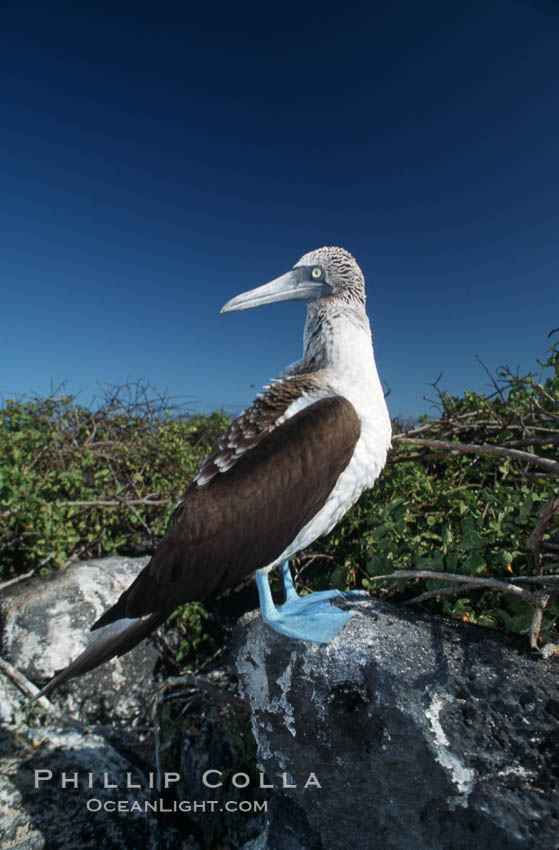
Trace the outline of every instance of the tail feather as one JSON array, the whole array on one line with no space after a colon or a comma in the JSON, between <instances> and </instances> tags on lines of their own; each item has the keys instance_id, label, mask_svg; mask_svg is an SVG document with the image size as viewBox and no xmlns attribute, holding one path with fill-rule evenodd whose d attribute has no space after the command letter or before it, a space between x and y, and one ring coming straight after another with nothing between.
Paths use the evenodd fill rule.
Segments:
<instances>
[{"instance_id":1,"label":"tail feather","mask_svg":"<svg viewBox=\"0 0 559 850\"><path fill-rule=\"evenodd\" d=\"M137 619L122 619L112 623L99 631L92 641L80 655L69 665L50 680L45 686L33 699L37 699L42 696L49 696L55 688L66 681L94 669L105 662L117 656L121 656L133 648L166 618L168 611L159 611Z\"/></svg>"}]
</instances>

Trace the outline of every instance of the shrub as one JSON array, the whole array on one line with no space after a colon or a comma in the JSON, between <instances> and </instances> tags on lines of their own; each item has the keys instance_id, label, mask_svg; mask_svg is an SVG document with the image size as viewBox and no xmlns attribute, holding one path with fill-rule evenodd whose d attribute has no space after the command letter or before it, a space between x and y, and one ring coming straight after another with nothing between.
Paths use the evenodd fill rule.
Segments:
<instances>
[{"instance_id":1,"label":"shrub","mask_svg":"<svg viewBox=\"0 0 559 850\"><path fill-rule=\"evenodd\" d=\"M203 458L230 420L221 410L208 415L188 415L173 407L165 397L157 396L145 383L108 390L94 410L80 404L70 394L27 401L9 399L0 410L0 578L5 579L32 570L48 570L73 560L109 555L118 551L149 551L163 533L172 507L196 472Z\"/></svg>"}]
</instances>

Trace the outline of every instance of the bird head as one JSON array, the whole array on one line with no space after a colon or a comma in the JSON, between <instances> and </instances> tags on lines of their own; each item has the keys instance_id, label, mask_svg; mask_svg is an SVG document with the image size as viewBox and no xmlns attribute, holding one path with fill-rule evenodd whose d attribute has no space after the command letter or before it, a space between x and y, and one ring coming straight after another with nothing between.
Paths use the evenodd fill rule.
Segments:
<instances>
[{"instance_id":1,"label":"bird head","mask_svg":"<svg viewBox=\"0 0 559 850\"><path fill-rule=\"evenodd\" d=\"M290 271L264 285L236 296L230 300L222 307L221 312L238 311L287 300L299 300L309 302L333 298L349 301L357 300L364 304L365 299L363 275L353 256L342 248L332 247L324 247L305 254Z\"/></svg>"}]
</instances>

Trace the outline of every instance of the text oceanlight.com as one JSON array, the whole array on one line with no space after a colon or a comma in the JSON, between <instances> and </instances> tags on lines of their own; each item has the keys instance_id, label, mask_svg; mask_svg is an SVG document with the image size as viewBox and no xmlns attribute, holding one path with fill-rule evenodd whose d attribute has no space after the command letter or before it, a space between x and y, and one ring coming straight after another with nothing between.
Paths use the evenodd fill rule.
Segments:
<instances>
[{"instance_id":1,"label":"text oceanlight.com","mask_svg":"<svg viewBox=\"0 0 559 850\"><path fill-rule=\"evenodd\" d=\"M189 812L205 813L210 812L233 812L254 813L267 811L267 801L231 801L221 802L214 800L190 800L176 801L154 800L132 801L124 799L116 800L101 800L97 798L90 798L86 804L88 811L93 812L101 811L123 813L143 813L147 812L164 813Z\"/></svg>"}]
</instances>

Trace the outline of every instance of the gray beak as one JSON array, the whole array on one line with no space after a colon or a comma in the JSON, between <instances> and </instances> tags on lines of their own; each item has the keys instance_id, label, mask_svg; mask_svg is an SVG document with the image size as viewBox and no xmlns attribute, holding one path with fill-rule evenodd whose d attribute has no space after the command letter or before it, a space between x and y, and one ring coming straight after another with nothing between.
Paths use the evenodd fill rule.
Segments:
<instances>
[{"instance_id":1,"label":"gray beak","mask_svg":"<svg viewBox=\"0 0 559 850\"><path fill-rule=\"evenodd\" d=\"M236 296L227 302L222 308L220 312L239 311L277 302L291 300L314 301L331 294L333 290L324 280L318 281L310 279L310 266L300 266L264 285Z\"/></svg>"}]
</instances>

